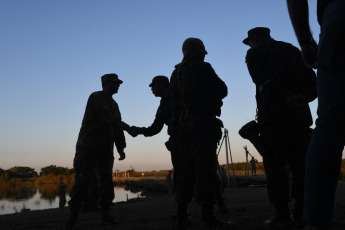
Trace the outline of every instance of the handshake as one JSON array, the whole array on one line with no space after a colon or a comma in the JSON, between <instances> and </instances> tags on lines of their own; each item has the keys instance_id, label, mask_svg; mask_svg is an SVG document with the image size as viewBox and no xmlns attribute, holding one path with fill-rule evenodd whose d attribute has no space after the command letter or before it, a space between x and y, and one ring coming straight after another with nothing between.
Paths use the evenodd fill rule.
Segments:
<instances>
[{"instance_id":1,"label":"handshake","mask_svg":"<svg viewBox=\"0 0 345 230\"><path fill-rule=\"evenodd\" d=\"M127 133L131 135L132 137L136 137L137 135L142 134L141 128L134 126L128 126L126 129Z\"/></svg>"},{"instance_id":2,"label":"handshake","mask_svg":"<svg viewBox=\"0 0 345 230\"><path fill-rule=\"evenodd\" d=\"M130 126L126 123L125 122L121 122L121 126L123 130L128 131L126 132L132 136L132 137L136 137L137 135L142 134L141 128L134 126Z\"/></svg>"}]
</instances>

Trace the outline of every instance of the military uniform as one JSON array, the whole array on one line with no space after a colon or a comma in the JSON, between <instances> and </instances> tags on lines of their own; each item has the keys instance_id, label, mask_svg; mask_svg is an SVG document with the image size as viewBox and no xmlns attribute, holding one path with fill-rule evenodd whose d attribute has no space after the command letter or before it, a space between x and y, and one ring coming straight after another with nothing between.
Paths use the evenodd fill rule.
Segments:
<instances>
[{"instance_id":1,"label":"military uniform","mask_svg":"<svg viewBox=\"0 0 345 230\"><path fill-rule=\"evenodd\" d=\"M216 155L217 144L222 135L221 126L221 121L215 117L220 116L220 109L222 105L222 99L227 96L227 87L223 81L219 78L209 63L185 58L180 64L176 65L170 80L170 94L172 114L171 122L169 126L170 143L175 172L174 175L176 182L176 200L179 206L183 206L190 202L193 196L194 186L197 199L203 208L203 212L213 212L213 204L217 187L217 167L215 163L217 154Z\"/></svg>"},{"instance_id":2,"label":"military uniform","mask_svg":"<svg viewBox=\"0 0 345 230\"><path fill-rule=\"evenodd\" d=\"M154 121L149 127L143 127L139 128L140 133L144 135L145 137L157 135L163 128L164 124L166 124L168 126L169 119L171 114L170 107L170 100L169 96L167 96L162 98L161 98L159 107L158 107Z\"/></svg>"},{"instance_id":3,"label":"military uniform","mask_svg":"<svg viewBox=\"0 0 345 230\"><path fill-rule=\"evenodd\" d=\"M92 175L95 170L100 183L100 204L103 209L109 209L114 198L114 193L112 177L112 171L114 159L113 155L114 145L114 141L118 151L122 151L126 146L126 144L121 122L121 115L117 103L110 97L105 95L103 91L99 91L91 94L88 100L76 146L76 152L73 164L75 171L75 183L70 195L72 199L68 202L72 209L78 209L83 199L83 195L88 188L88 185Z\"/></svg>"},{"instance_id":4,"label":"military uniform","mask_svg":"<svg viewBox=\"0 0 345 230\"><path fill-rule=\"evenodd\" d=\"M248 50L246 60L248 69L253 81L256 85L257 117L257 121L260 127L261 136L269 149L263 156L263 160L267 178L267 187L269 199L276 207L276 215L288 215L288 213L278 213L285 208L278 207L286 207L290 200L289 195L289 184L286 166L292 171L292 196L296 199L296 204L294 214L299 218L301 217L303 204L303 192L305 161L306 152L308 147L310 136L310 130L309 128L312 124L312 119L308 103L316 98L316 83L315 73L311 70L306 68L302 60L300 51L295 47L288 43L277 41L269 37L260 44ZM300 107L294 107L290 102L290 98L300 96Z\"/></svg>"}]
</instances>

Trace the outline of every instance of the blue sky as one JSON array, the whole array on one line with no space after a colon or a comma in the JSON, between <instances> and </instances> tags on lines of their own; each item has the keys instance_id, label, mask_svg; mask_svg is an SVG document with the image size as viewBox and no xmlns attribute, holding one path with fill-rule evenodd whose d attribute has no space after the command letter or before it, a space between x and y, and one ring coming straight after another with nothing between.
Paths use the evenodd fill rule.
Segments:
<instances>
[{"instance_id":1,"label":"blue sky","mask_svg":"<svg viewBox=\"0 0 345 230\"><path fill-rule=\"evenodd\" d=\"M100 76L106 73L117 73L124 82L113 98L118 102L124 121L131 125L146 126L152 124L160 99L153 96L148 85L155 75L165 75L170 77L175 65L182 60L181 45L187 37L199 37L204 43L209 54L205 58L228 86L229 94L225 99L221 118L229 133L231 151L234 162L246 161L243 146L247 145L250 152L261 161L262 159L251 144L238 135L238 130L247 122L254 119L256 107L255 98L255 88L250 78L244 61L248 47L242 43L249 29L259 26L270 27L272 38L298 45L289 18L285 0L245 0L241 1L223 0L212 1L200 0L147 0L57 1L35 0L2 0L0 4L0 81L0 168L7 169L13 166L27 166L38 169L52 164L71 168L75 151L75 144L88 97L92 92L101 90ZM149 138L141 136L134 138L127 134L126 161L115 161L114 168L122 170L133 166L136 170L158 170L171 168L170 155L163 144L168 138L165 127L160 134ZM311 24L315 39L318 40L319 28L316 19L316 0L309 1ZM220 163L225 163L225 149L222 149L219 157ZM315 120L317 100L311 103L312 112ZM119 154L115 153L116 160Z\"/></svg>"}]
</instances>

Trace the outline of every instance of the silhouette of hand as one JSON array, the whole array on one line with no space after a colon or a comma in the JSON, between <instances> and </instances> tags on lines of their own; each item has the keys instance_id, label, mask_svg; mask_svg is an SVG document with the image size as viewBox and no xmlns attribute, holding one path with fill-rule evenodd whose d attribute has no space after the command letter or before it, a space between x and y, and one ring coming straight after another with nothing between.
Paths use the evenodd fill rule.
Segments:
<instances>
[{"instance_id":1,"label":"silhouette of hand","mask_svg":"<svg viewBox=\"0 0 345 230\"><path fill-rule=\"evenodd\" d=\"M138 127L132 126L130 127L126 130L132 137L135 137L140 134L140 129Z\"/></svg>"},{"instance_id":2,"label":"silhouette of hand","mask_svg":"<svg viewBox=\"0 0 345 230\"><path fill-rule=\"evenodd\" d=\"M120 156L119 161L121 161L125 159L126 158L126 154L122 151L124 150L120 151L119 152Z\"/></svg>"},{"instance_id":3,"label":"silhouette of hand","mask_svg":"<svg viewBox=\"0 0 345 230\"><path fill-rule=\"evenodd\" d=\"M306 46L301 46L301 51L303 60L305 64L308 68L315 68L316 59L317 51L318 47L315 41L314 42Z\"/></svg>"}]
</instances>

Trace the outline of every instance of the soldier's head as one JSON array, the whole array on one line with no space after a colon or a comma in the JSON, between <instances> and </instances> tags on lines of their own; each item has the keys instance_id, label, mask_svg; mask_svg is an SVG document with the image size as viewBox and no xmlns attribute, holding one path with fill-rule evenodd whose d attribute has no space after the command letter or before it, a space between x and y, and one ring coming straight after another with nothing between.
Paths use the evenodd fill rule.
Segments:
<instances>
[{"instance_id":1,"label":"soldier's head","mask_svg":"<svg viewBox=\"0 0 345 230\"><path fill-rule=\"evenodd\" d=\"M155 76L152 80L152 81L149 85L151 88L153 94L157 97L163 97L167 96L169 88L169 80L166 76L158 75L160 76Z\"/></svg>"},{"instance_id":2,"label":"soldier's head","mask_svg":"<svg viewBox=\"0 0 345 230\"><path fill-rule=\"evenodd\" d=\"M109 73L111 74L106 74L101 77L103 91L112 95L118 92L118 90L120 86L123 82L123 81L119 79L117 74L113 73Z\"/></svg>"},{"instance_id":3,"label":"soldier's head","mask_svg":"<svg viewBox=\"0 0 345 230\"><path fill-rule=\"evenodd\" d=\"M182 51L184 56L184 58L186 58L194 60L201 60L203 61L207 52L203 43L200 39L196 38L187 38L184 42L182 47Z\"/></svg>"},{"instance_id":4,"label":"soldier's head","mask_svg":"<svg viewBox=\"0 0 345 230\"><path fill-rule=\"evenodd\" d=\"M270 29L265 27L256 27L248 31L248 37L243 40L243 43L253 48L254 47L255 47L262 42L262 41L268 39L266 38L271 38L270 33Z\"/></svg>"}]
</instances>

